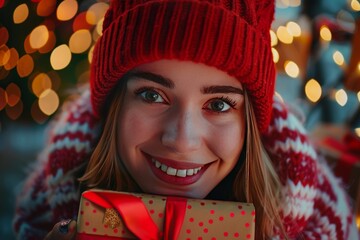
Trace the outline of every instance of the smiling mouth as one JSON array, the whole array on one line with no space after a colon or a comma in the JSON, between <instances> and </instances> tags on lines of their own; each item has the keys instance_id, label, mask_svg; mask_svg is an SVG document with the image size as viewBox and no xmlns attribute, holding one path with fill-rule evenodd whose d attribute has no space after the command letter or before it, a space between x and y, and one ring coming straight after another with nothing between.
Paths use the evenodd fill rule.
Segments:
<instances>
[{"instance_id":1,"label":"smiling mouth","mask_svg":"<svg viewBox=\"0 0 360 240\"><path fill-rule=\"evenodd\" d=\"M193 168L187 169L178 169L171 167L167 166L166 164L162 163L157 160L153 158L151 160L155 167L159 169L163 172L170 176L184 177L191 176L198 174L202 168L202 167Z\"/></svg>"}]
</instances>

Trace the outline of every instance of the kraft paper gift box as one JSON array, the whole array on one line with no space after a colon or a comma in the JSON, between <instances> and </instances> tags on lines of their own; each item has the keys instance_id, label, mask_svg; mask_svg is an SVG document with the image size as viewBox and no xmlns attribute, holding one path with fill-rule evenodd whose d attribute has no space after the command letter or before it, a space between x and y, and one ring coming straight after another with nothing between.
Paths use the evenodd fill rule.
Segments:
<instances>
[{"instance_id":1,"label":"kraft paper gift box","mask_svg":"<svg viewBox=\"0 0 360 240\"><path fill-rule=\"evenodd\" d=\"M177 197L167 197L154 195L130 193L110 191L94 189L87 191L82 194L78 216L77 235L77 240L130 239L222 239L243 239L250 240L255 238L255 210L253 204L246 203L183 198Z\"/></svg>"}]
</instances>

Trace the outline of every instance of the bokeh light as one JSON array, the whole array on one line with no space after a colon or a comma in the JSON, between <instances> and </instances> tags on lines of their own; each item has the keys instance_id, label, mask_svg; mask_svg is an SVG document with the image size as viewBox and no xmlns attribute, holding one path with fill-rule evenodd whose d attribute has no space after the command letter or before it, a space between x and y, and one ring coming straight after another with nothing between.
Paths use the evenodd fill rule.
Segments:
<instances>
[{"instance_id":1,"label":"bokeh light","mask_svg":"<svg viewBox=\"0 0 360 240\"><path fill-rule=\"evenodd\" d=\"M87 30L85 29L81 29L72 34L69 41L69 47L72 53L77 53L77 54L85 52L91 45L92 41L91 33Z\"/></svg>"},{"instance_id":2,"label":"bokeh light","mask_svg":"<svg viewBox=\"0 0 360 240\"><path fill-rule=\"evenodd\" d=\"M348 100L348 98L347 94L344 89L340 89L335 92L335 99L340 106L345 106Z\"/></svg>"},{"instance_id":3,"label":"bokeh light","mask_svg":"<svg viewBox=\"0 0 360 240\"><path fill-rule=\"evenodd\" d=\"M351 8L355 11L360 11L360 4L359 0L351 0L351 4L350 2Z\"/></svg>"},{"instance_id":4,"label":"bokeh light","mask_svg":"<svg viewBox=\"0 0 360 240\"><path fill-rule=\"evenodd\" d=\"M20 101L19 100L15 106L13 106L7 105L5 108L6 113L9 118L13 120L15 120L19 118L23 111L23 104L21 100Z\"/></svg>"},{"instance_id":5,"label":"bokeh light","mask_svg":"<svg viewBox=\"0 0 360 240\"><path fill-rule=\"evenodd\" d=\"M284 66L285 71L289 76L293 78L297 78L299 75L300 71L298 66L295 62L291 61L285 61Z\"/></svg>"},{"instance_id":6,"label":"bokeh light","mask_svg":"<svg viewBox=\"0 0 360 240\"><path fill-rule=\"evenodd\" d=\"M278 38L282 43L287 44L291 44L293 41L293 37L289 32L287 28L283 26L280 26L277 30L276 34Z\"/></svg>"},{"instance_id":7,"label":"bokeh light","mask_svg":"<svg viewBox=\"0 0 360 240\"><path fill-rule=\"evenodd\" d=\"M359 137L360 137L360 128L355 128L354 130L356 135ZM360 227L360 215L357 219L357 225L359 229Z\"/></svg>"},{"instance_id":8,"label":"bokeh light","mask_svg":"<svg viewBox=\"0 0 360 240\"><path fill-rule=\"evenodd\" d=\"M320 29L320 37L325 41L331 41L332 39L332 34L330 30L327 26L322 26Z\"/></svg>"},{"instance_id":9,"label":"bokeh light","mask_svg":"<svg viewBox=\"0 0 360 240\"><path fill-rule=\"evenodd\" d=\"M272 30L270 30L271 44L272 47L276 46L278 43L278 39L275 32Z\"/></svg>"},{"instance_id":10,"label":"bokeh light","mask_svg":"<svg viewBox=\"0 0 360 240\"><path fill-rule=\"evenodd\" d=\"M54 32L53 31L49 31L49 36L48 40L44 46L38 49L39 53L47 53L54 49L54 48L56 44L56 37Z\"/></svg>"},{"instance_id":11,"label":"bokeh light","mask_svg":"<svg viewBox=\"0 0 360 240\"><path fill-rule=\"evenodd\" d=\"M275 48L271 48L273 56L273 60L276 64L279 60L280 56L278 52Z\"/></svg>"},{"instance_id":12,"label":"bokeh light","mask_svg":"<svg viewBox=\"0 0 360 240\"><path fill-rule=\"evenodd\" d=\"M17 71L19 76L23 78L24 77L26 77L30 75L34 68L34 62L31 56L27 54L23 56L22 56L19 60L17 64Z\"/></svg>"},{"instance_id":13,"label":"bokeh light","mask_svg":"<svg viewBox=\"0 0 360 240\"><path fill-rule=\"evenodd\" d=\"M14 10L13 17L13 21L15 24L19 24L22 23L28 18L29 14L29 10L28 6L24 3L25 4L21 4Z\"/></svg>"},{"instance_id":14,"label":"bokeh light","mask_svg":"<svg viewBox=\"0 0 360 240\"><path fill-rule=\"evenodd\" d=\"M38 123L39 124L43 124L48 119L48 115L44 114L39 107L39 105L38 101L34 101L31 107L31 115L34 121Z\"/></svg>"},{"instance_id":15,"label":"bokeh light","mask_svg":"<svg viewBox=\"0 0 360 240\"><path fill-rule=\"evenodd\" d=\"M56 92L51 89L46 89L48 90L43 91L39 98L39 103L38 101L39 107L43 113L49 116L51 115L58 109L59 105L59 98Z\"/></svg>"},{"instance_id":16,"label":"bokeh light","mask_svg":"<svg viewBox=\"0 0 360 240\"><path fill-rule=\"evenodd\" d=\"M40 96L45 90L50 89L51 89L52 85L52 83L50 77L45 73L39 73L33 80L31 86L33 93L39 98Z\"/></svg>"},{"instance_id":17,"label":"bokeh light","mask_svg":"<svg viewBox=\"0 0 360 240\"><path fill-rule=\"evenodd\" d=\"M34 49L38 49L44 46L47 42L49 38L49 32L46 26L45 25L41 25L37 27L33 29L33 30L30 34L30 40L29 38L30 44L30 46Z\"/></svg>"},{"instance_id":18,"label":"bokeh light","mask_svg":"<svg viewBox=\"0 0 360 240\"><path fill-rule=\"evenodd\" d=\"M56 8L56 0L43 0L38 3L36 11L38 16L42 16L43 17L48 16L52 14Z\"/></svg>"},{"instance_id":19,"label":"bokeh light","mask_svg":"<svg viewBox=\"0 0 360 240\"><path fill-rule=\"evenodd\" d=\"M6 91L2 88L0 86L0 111L6 106L7 102L7 95Z\"/></svg>"},{"instance_id":20,"label":"bokeh light","mask_svg":"<svg viewBox=\"0 0 360 240\"><path fill-rule=\"evenodd\" d=\"M316 102L321 98L322 93L322 89L320 84L315 79L311 79L306 83L305 88L305 92L306 96L310 101L315 103Z\"/></svg>"},{"instance_id":21,"label":"bokeh light","mask_svg":"<svg viewBox=\"0 0 360 240\"><path fill-rule=\"evenodd\" d=\"M92 25L96 25L104 16L106 12L109 7L109 5L103 2L98 2L100 3L96 3L91 6L86 13L86 19L88 23Z\"/></svg>"},{"instance_id":22,"label":"bokeh light","mask_svg":"<svg viewBox=\"0 0 360 240\"><path fill-rule=\"evenodd\" d=\"M336 64L340 66L342 66L344 63L344 57L341 52L337 51L335 51L333 55L333 59Z\"/></svg>"},{"instance_id":23,"label":"bokeh light","mask_svg":"<svg viewBox=\"0 0 360 240\"><path fill-rule=\"evenodd\" d=\"M4 68L9 71L9 70L13 69L16 65L19 59L19 55L16 49L14 48L12 48L8 50L9 55L10 55L7 61L4 65Z\"/></svg>"},{"instance_id":24,"label":"bokeh light","mask_svg":"<svg viewBox=\"0 0 360 240\"><path fill-rule=\"evenodd\" d=\"M19 101L21 96L21 92L19 87L15 84L14 83L10 83L7 87L6 89L7 97L7 104L12 107L16 105Z\"/></svg>"},{"instance_id":25,"label":"bokeh light","mask_svg":"<svg viewBox=\"0 0 360 240\"><path fill-rule=\"evenodd\" d=\"M291 21L286 24L286 27L288 31L292 36L297 37L301 36L301 29L299 25L299 24L296 23L292 21Z\"/></svg>"},{"instance_id":26,"label":"bokeh light","mask_svg":"<svg viewBox=\"0 0 360 240\"><path fill-rule=\"evenodd\" d=\"M63 0L59 5L56 12L57 18L61 21L67 21L73 18L77 12L78 10L78 5L77 1L73 0Z\"/></svg>"},{"instance_id":27,"label":"bokeh light","mask_svg":"<svg viewBox=\"0 0 360 240\"><path fill-rule=\"evenodd\" d=\"M0 27L0 46L1 46L7 43L9 36L8 30L4 27Z\"/></svg>"},{"instance_id":28,"label":"bokeh light","mask_svg":"<svg viewBox=\"0 0 360 240\"><path fill-rule=\"evenodd\" d=\"M56 70L60 70L66 68L69 64L71 60L72 56L71 52L68 46L64 44L62 44L54 49L51 54L50 58L50 62L53 69Z\"/></svg>"},{"instance_id":29,"label":"bokeh light","mask_svg":"<svg viewBox=\"0 0 360 240\"><path fill-rule=\"evenodd\" d=\"M10 52L9 48L5 45L1 46L0 47L0 66L4 66L9 61L10 57Z\"/></svg>"}]
</instances>

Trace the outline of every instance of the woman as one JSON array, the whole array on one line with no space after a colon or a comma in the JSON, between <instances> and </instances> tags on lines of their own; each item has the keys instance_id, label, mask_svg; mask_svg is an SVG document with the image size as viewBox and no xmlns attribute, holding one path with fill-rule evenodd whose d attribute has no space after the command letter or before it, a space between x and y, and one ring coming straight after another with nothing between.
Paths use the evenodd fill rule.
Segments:
<instances>
[{"instance_id":1,"label":"woman","mask_svg":"<svg viewBox=\"0 0 360 240\"><path fill-rule=\"evenodd\" d=\"M316 153L309 143L304 130L296 119L278 99L273 102L275 74L270 45L269 32L274 12L274 1L176 0L125 0L113 0L105 17L102 36L97 43L91 67L90 92L86 91L63 111L53 128L49 145L40 161L38 170L29 177L19 198L15 223L15 228L22 240L47 236L47 239L72 239L75 235L75 221L60 221L67 219L76 219L80 194L83 189L95 187L116 190L178 196L252 202L256 209L256 238L354 239L357 235L350 207L346 195L328 168L317 161Z\"/></svg>"}]
</instances>

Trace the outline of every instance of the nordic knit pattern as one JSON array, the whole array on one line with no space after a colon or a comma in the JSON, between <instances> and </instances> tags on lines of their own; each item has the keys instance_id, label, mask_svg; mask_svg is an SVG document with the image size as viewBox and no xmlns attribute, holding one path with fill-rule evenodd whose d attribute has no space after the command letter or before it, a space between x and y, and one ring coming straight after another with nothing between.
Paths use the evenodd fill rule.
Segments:
<instances>
[{"instance_id":1,"label":"nordic knit pattern","mask_svg":"<svg viewBox=\"0 0 360 240\"><path fill-rule=\"evenodd\" d=\"M358 239L357 233L348 199L340 184L339 180L335 178L327 166L319 162L316 154L299 122L280 101L276 100L273 105L273 115L269 129L263 136L266 147L273 159L283 185L283 191L285 198L281 206L281 210L286 231L291 239ZM54 123L50 132L50 140L33 170L31 175L24 184L23 188L18 197L14 226L18 239L24 240L31 239L41 239L52 229L53 225L63 219L76 218L77 214L80 195L74 174L87 160L98 135L98 125L93 115L89 98L89 91L85 91L73 104L65 109ZM273 239L284 239L275 234Z\"/></svg>"}]
</instances>

